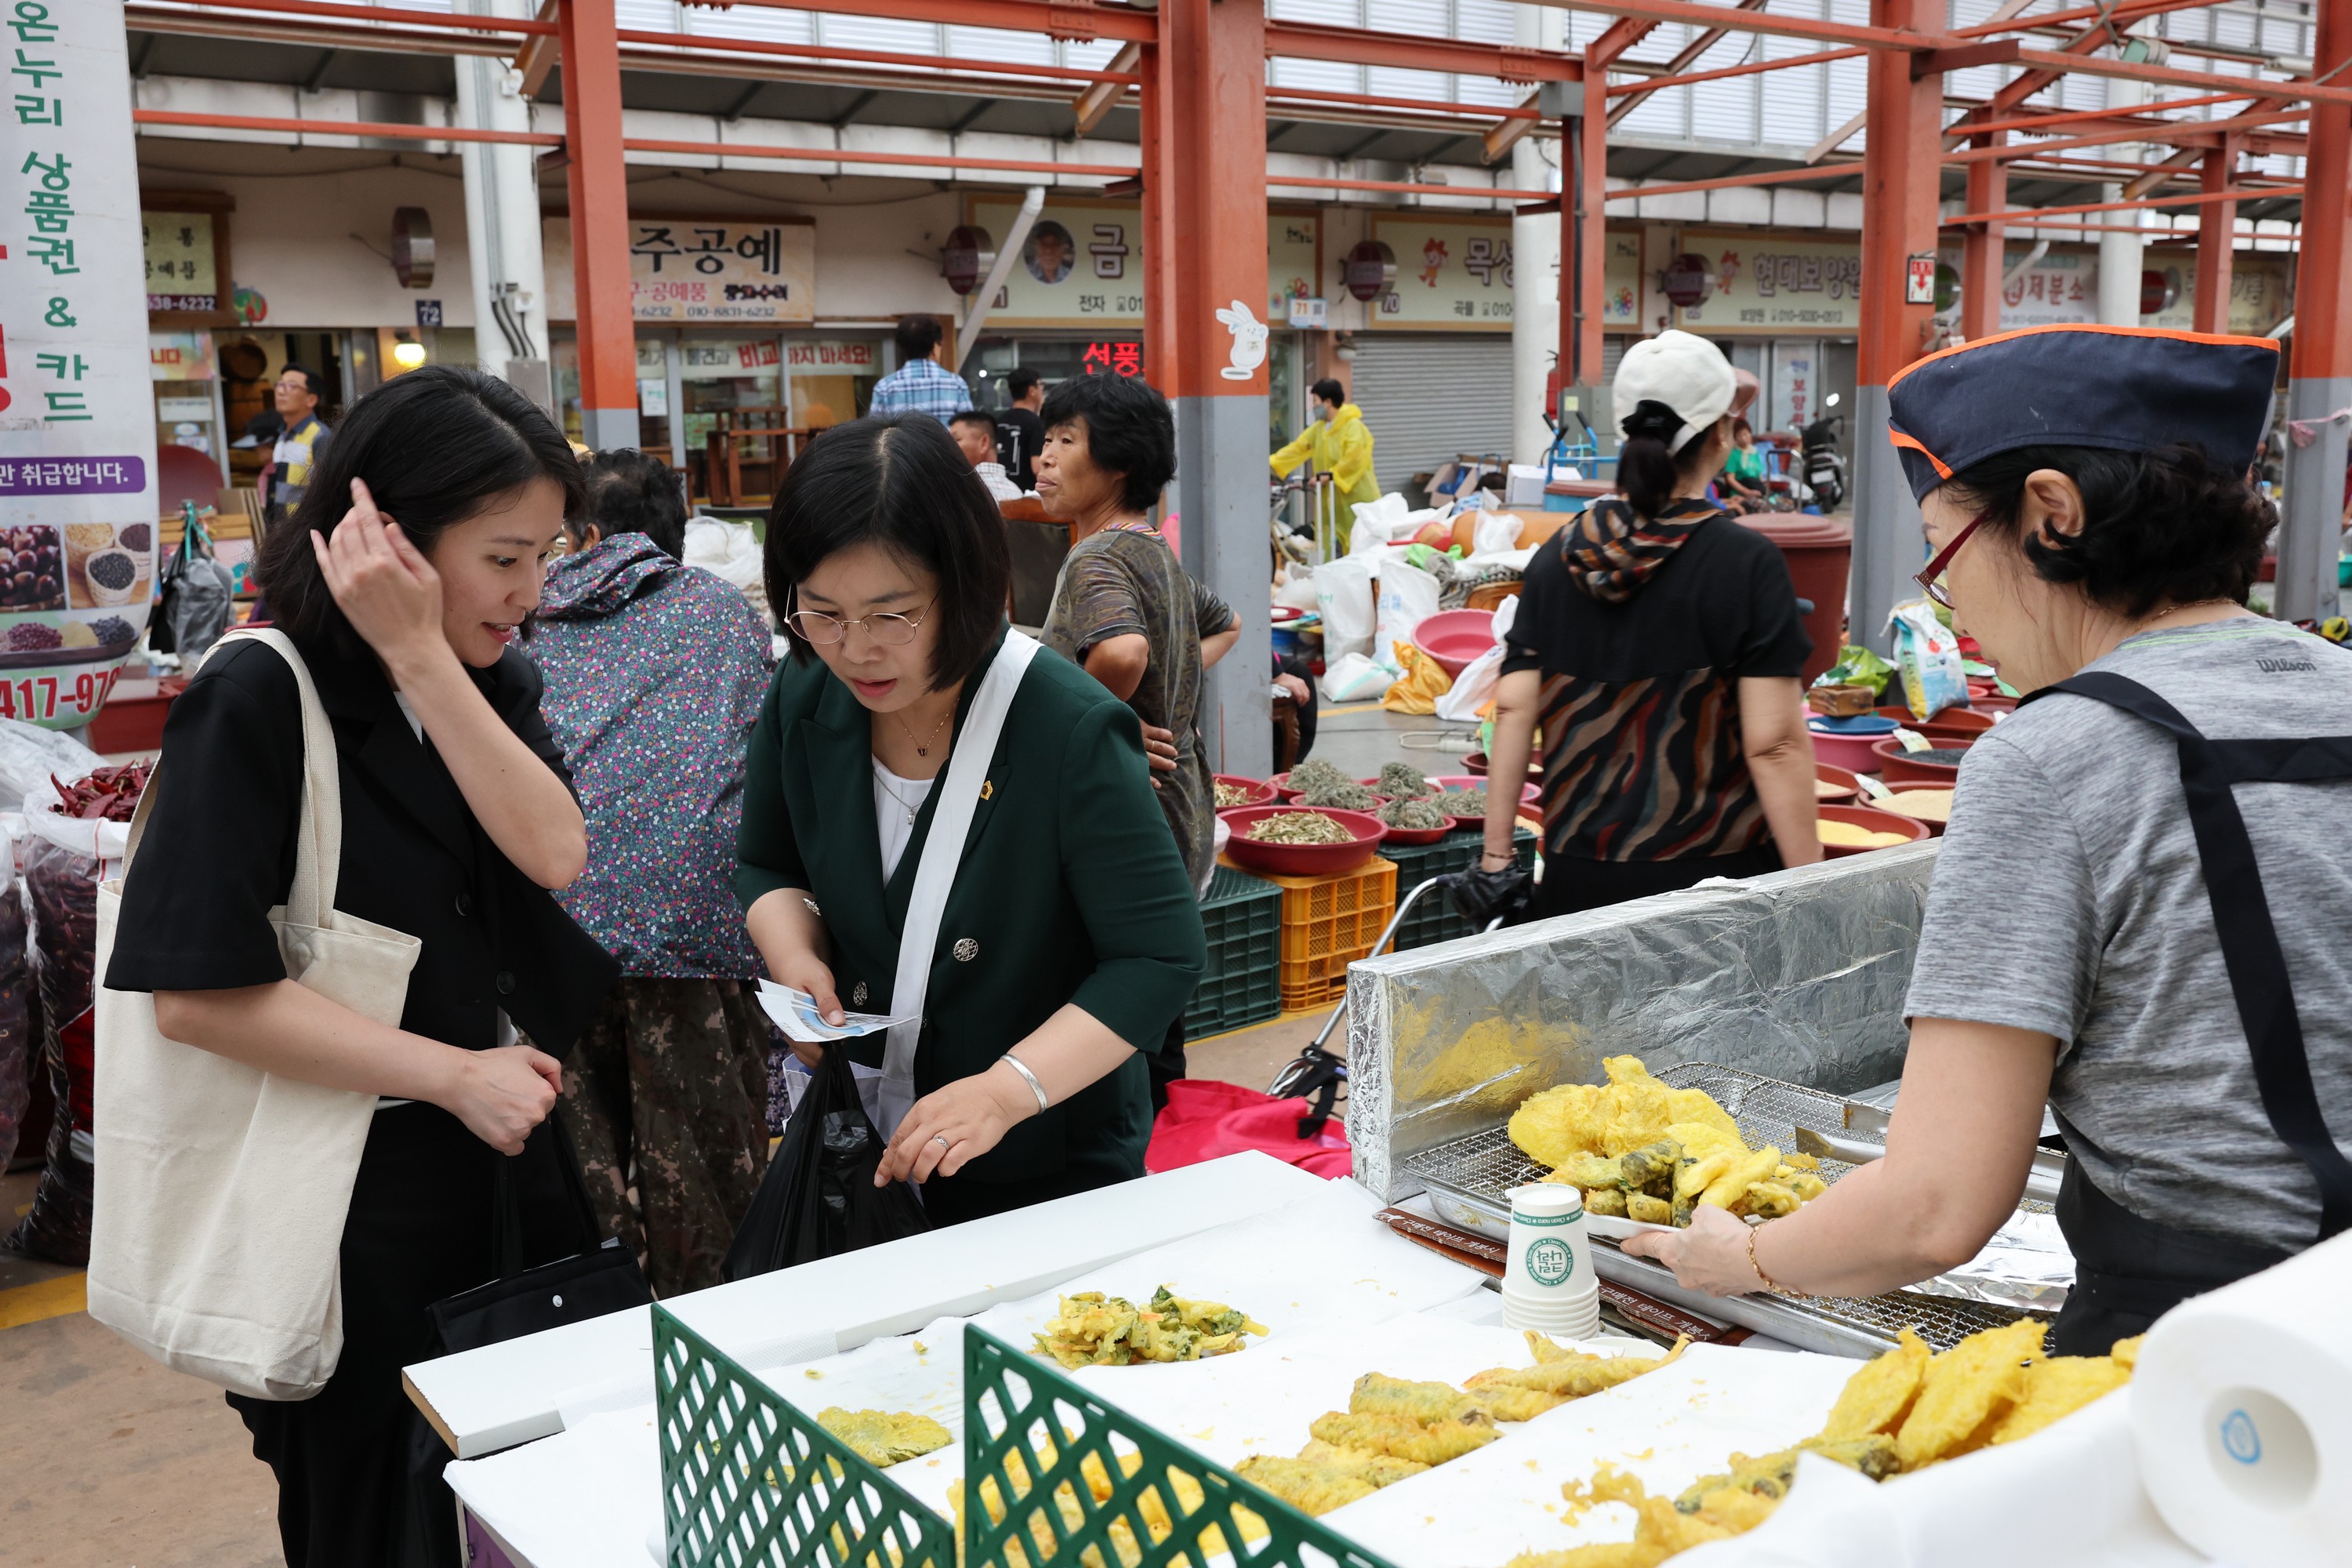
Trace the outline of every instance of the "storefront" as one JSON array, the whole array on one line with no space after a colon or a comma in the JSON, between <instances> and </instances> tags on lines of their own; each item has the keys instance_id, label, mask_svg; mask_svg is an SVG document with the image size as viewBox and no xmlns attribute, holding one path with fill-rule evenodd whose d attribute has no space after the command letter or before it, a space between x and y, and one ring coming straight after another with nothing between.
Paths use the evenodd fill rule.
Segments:
<instances>
[{"instance_id":1,"label":"storefront","mask_svg":"<svg viewBox=\"0 0 2352 1568\"><path fill-rule=\"evenodd\" d=\"M1374 438L1375 471L1383 489L1412 491L1419 478L1458 458L1508 458L1511 449L1513 414L1512 331L1514 263L1511 218L1507 215L1403 212L1370 215L1367 237L1388 247L1395 267L1391 288L1369 302L1367 329L1354 340L1350 393Z\"/></svg>"}]
</instances>

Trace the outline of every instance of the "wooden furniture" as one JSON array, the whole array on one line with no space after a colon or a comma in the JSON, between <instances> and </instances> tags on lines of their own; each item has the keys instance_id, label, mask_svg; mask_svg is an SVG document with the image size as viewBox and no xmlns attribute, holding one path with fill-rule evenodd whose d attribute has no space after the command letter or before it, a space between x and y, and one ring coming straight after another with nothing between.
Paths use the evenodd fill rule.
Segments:
<instances>
[{"instance_id":1,"label":"wooden furniture","mask_svg":"<svg viewBox=\"0 0 2352 1568\"><path fill-rule=\"evenodd\" d=\"M744 441L765 442L765 455L748 459L756 479L764 479L763 493L772 495L804 442L814 432L811 427L782 425L785 410L781 407L751 406L716 411L716 423L707 436L703 479L705 493L713 506L740 506L746 494ZM757 416L770 416L772 422L761 423Z\"/></svg>"}]
</instances>

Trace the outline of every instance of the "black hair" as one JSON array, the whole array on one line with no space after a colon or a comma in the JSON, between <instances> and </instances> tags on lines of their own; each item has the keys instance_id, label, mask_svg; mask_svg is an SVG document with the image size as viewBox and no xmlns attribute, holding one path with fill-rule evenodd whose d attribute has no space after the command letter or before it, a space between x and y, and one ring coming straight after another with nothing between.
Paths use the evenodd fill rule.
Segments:
<instances>
[{"instance_id":1,"label":"black hair","mask_svg":"<svg viewBox=\"0 0 2352 1568\"><path fill-rule=\"evenodd\" d=\"M305 387L310 395L323 397L324 394L318 374L307 366L296 362L289 361L281 369L279 374L280 379L287 374L298 374L303 377Z\"/></svg>"},{"instance_id":2,"label":"black hair","mask_svg":"<svg viewBox=\"0 0 2352 1568\"><path fill-rule=\"evenodd\" d=\"M940 421L928 414L870 416L829 427L823 443L806 448L786 473L769 516L763 555L766 588L780 618L799 608L793 591L828 557L845 549L870 542L935 577L940 594L928 617L939 628L931 670L931 690L945 689L975 670L999 634L1011 586L1009 550L1000 508ZM809 646L784 618L785 634L805 653Z\"/></svg>"},{"instance_id":3,"label":"black hair","mask_svg":"<svg viewBox=\"0 0 2352 1568\"><path fill-rule=\"evenodd\" d=\"M895 333L896 344L902 364L929 357L943 338L943 330L936 318L921 314L908 314L899 318Z\"/></svg>"},{"instance_id":4,"label":"black hair","mask_svg":"<svg viewBox=\"0 0 2352 1568\"><path fill-rule=\"evenodd\" d=\"M419 550L430 555L443 532L541 478L562 486L567 523L583 509L584 490L580 468L562 433L541 409L508 383L469 368L432 364L398 376L357 400L310 471L304 498L289 522L268 531L257 563L262 590L278 626L298 642L348 658L363 655L366 647L336 604L316 561L310 536L331 534L352 506L352 480L364 480L377 506Z\"/></svg>"},{"instance_id":5,"label":"black hair","mask_svg":"<svg viewBox=\"0 0 2352 1568\"><path fill-rule=\"evenodd\" d=\"M1066 424L1082 423L1086 429L1089 457L1097 467L1123 476L1122 502L1128 511L1146 512L1158 500L1175 472L1175 426L1165 399L1143 379L1112 374L1087 374L1064 380L1049 393L1040 415L1047 432Z\"/></svg>"},{"instance_id":6,"label":"black hair","mask_svg":"<svg viewBox=\"0 0 2352 1568\"><path fill-rule=\"evenodd\" d=\"M1670 443L1687 423L1667 405L1654 399L1643 399L1619 422L1624 437L1619 454L1616 471L1619 490L1639 516L1654 520L1670 501L1677 481L1696 475L1711 445L1711 433L1704 430L1695 433L1677 453L1670 450Z\"/></svg>"},{"instance_id":7,"label":"black hair","mask_svg":"<svg viewBox=\"0 0 2352 1568\"><path fill-rule=\"evenodd\" d=\"M1999 528L2044 582L2079 585L2092 602L2135 619L2162 605L2221 600L2246 603L2277 518L2275 507L2248 482L2244 468L2215 464L2200 446L2179 444L2149 452L2048 445L2013 448L1979 461L1946 481L1957 502L1987 516L1987 529ZM2042 468L2071 477L2083 496L2081 531L2071 537L2021 537L2020 526L2026 480Z\"/></svg>"},{"instance_id":8,"label":"black hair","mask_svg":"<svg viewBox=\"0 0 2352 1568\"><path fill-rule=\"evenodd\" d=\"M1328 377L1315 382L1309 391L1313 397L1337 405L1346 403L1346 389L1338 380Z\"/></svg>"},{"instance_id":9,"label":"black hair","mask_svg":"<svg viewBox=\"0 0 2352 1568\"><path fill-rule=\"evenodd\" d=\"M605 539L620 533L641 533L672 558L682 558L688 513L687 498L680 477L653 456L633 447L599 451L582 464L586 489L585 506L566 522L577 545L592 523Z\"/></svg>"},{"instance_id":10,"label":"black hair","mask_svg":"<svg viewBox=\"0 0 2352 1568\"><path fill-rule=\"evenodd\" d=\"M947 422L950 428L965 424L977 424L988 429L992 438L995 431L995 420L990 413L976 409L971 409L955 414Z\"/></svg>"},{"instance_id":11,"label":"black hair","mask_svg":"<svg viewBox=\"0 0 2352 1568\"><path fill-rule=\"evenodd\" d=\"M1024 396L1042 381L1042 374L1032 367L1015 367L1004 377L1004 384L1011 397L1016 402Z\"/></svg>"}]
</instances>

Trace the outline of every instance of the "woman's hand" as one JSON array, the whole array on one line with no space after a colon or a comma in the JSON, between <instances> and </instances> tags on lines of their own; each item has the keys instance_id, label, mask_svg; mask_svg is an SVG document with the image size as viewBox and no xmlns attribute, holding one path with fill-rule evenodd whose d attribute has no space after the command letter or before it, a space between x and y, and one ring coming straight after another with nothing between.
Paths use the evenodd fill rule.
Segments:
<instances>
[{"instance_id":1,"label":"woman's hand","mask_svg":"<svg viewBox=\"0 0 2352 1568\"><path fill-rule=\"evenodd\" d=\"M406 662L446 653L440 579L432 565L392 521L377 511L366 483L355 478L352 482L352 506L328 539L313 532L313 550L334 600L366 643L395 670Z\"/></svg>"},{"instance_id":2,"label":"woman's hand","mask_svg":"<svg viewBox=\"0 0 2352 1568\"><path fill-rule=\"evenodd\" d=\"M982 1073L953 1080L914 1104L878 1163L876 1186L901 1180L921 1183L935 1173L952 1177L966 1163L993 1149L1011 1127L1036 1110L1034 1095L1013 1068L992 1066Z\"/></svg>"},{"instance_id":3,"label":"woman's hand","mask_svg":"<svg viewBox=\"0 0 2352 1568\"><path fill-rule=\"evenodd\" d=\"M804 992L814 998L820 1016L829 1024L839 1026L845 1016L836 993L835 981L830 967L812 952L805 952L786 961L771 972L776 984ZM823 1044L787 1039L792 1053L804 1065L813 1068L824 1058Z\"/></svg>"},{"instance_id":4,"label":"woman's hand","mask_svg":"<svg viewBox=\"0 0 2352 1568\"><path fill-rule=\"evenodd\" d=\"M556 1059L530 1046L520 1045L461 1053L450 1089L432 1101L460 1119L471 1132L506 1155L520 1154L529 1132L547 1118L562 1088L561 1067Z\"/></svg>"},{"instance_id":5,"label":"woman's hand","mask_svg":"<svg viewBox=\"0 0 2352 1568\"><path fill-rule=\"evenodd\" d=\"M1721 1208L1704 1204L1694 1210L1689 1227L1668 1234L1644 1232L1622 1240L1620 1249L1629 1255L1650 1258L1672 1268L1680 1286L1719 1297L1760 1291L1768 1289L1749 1260L1749 1225Z\"/></svg>"},{"instance_id":6,"label":"woman's hand","mask_svg":"<svg viewBox=\"0 0 2352 1568\"><path fill-rule=\"evenodd\" d=\"M1173 731L1140 721L1143 744L1150 770L1155 773L1173 773L1178 768L1178 755ZM1152 782L1155 790L1162 788L1160 781L1155 777Z\"/></svg>"}]
</instances>

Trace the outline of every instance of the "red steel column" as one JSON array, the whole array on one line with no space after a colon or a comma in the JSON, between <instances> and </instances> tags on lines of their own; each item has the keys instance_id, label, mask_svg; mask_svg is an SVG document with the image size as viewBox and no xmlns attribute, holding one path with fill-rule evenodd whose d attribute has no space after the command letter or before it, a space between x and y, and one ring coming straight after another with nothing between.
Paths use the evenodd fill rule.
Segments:
<instances>
[{"instance_id":1,"label":"red steel column","mask_svg":"<svg viewBox=\"0 0 2352 1568\"><path fill-rule=\"evenodd\" d=\"M2352 182L2352 104L2319 100L2311 104L2302 218L2304 243L2298 263L2288 398L2290 418L2319 422L2352 402L2352 247L2342 243L2352 214L2347 182ZM2339 613L2336 560L2347 446L2346 426L2329 419L2307 447L2287 446L2286 510L2280 531L2275 613L2286 619L2322 619ZM2315 77L2331 79L2352 60L2352 0L2316 0Z\"/></svg>"},{"instance_id":2,"label":"red steel column","mask_svg":"<svg viewBox=\"0 0 2352 1568\"><path fill-rule=\"evenodd\" d=\"M1562 178L1562 364L1571 372L1563 379L1569 384L1599 386L1603 361L1607 245L1606 215L1607 111L1605 57L1596 60L1588 50L1582 88L1584 114L1577 120L1562 121L1562 147L1569 147L1571 135L1578 139L1577 189ZM1571 314L1569 290L1572 269L1580 290ZM1580 232L1571 226L1571 202L1581 202ZM1570 268L1569 238L1575 235L1575 268Z\"/></svg>"},{"instance_id":3,"label":"red steel column","mask_svg":"<svg viewBox=\"0 0 2352 1568\"><path fill-rule=\"evenodd\" d=\"M1961 335L1971 342L2000 331L2001 285L2005 267L2004 226L1997 222L1969 226L1965 237L1962 273ZM1968 212L2000 212L2007 209L2007 163L1998 158L1968 164L1966 199ZM1975 146L1997 146L2008 140L2006 132L1975 139Z\"/></svg>"},{"instance_id":4,"label":"red steel column","mask_svg":"<svg viewBox=\"0 0 2352 1568\"><path fill-rule=\"evenodd\" d=\"M1143 355L1147 376L1162 390L1173 384L1177 352L1169 327L1175 310L1165 205L1171 197L1171 183L1165 164L1162 118L1168 98L1161 79L1162 49L1155 43L1140 47L1137 68L1140 79L1139 93L1141 232L1144 296Z\"/></svg>"},{"instance_id":5,"label":"red steel column","mask_svg":"<svg viewBox=\"0 0 2352 1568\"><path fill-rule=\"evenodd\" d=\"M593 448L635 447L639 440L623 116L614 0L560 0L560 34L576 306L575 328L581 394L581 441Z\"/></svg>"},{"instance_id":6,"label":"red steel column","mask_svg":"<svg viewBox=\"0 0 2352 1568\"><path fill-rule=\"evenodd\" d=\"M2200 206L2196 268L2194 326L2199 332L2227 332L2232 273L2236 203L2213 201ZM2200 163L2202 193L2210 195L2228 189L2241 139L2225 134L2221 146L2207 152Z\"/></svg>"},{"instance_id":7,"label":"red steel column","mask_svg":"<svg viewBox=\"0 0 2352 1568\"><path fill-rule=\"evenodd\" d=\"M1265 22L1263 0L1162 0L1158 49L1156 144L1148 154L1145 194L1159 219L1157 279L1166 305L1154 333L1166 356L1150 374L1173 405L1179 442L1176 489L1183 562L1195 576L1240 609L1241 640L1205 681L1200 723L1215 770L1259 777L1271 766L1270 623L1245 608L1263 604L1265 596L1268 422L1267 226L1265 132Z\"/></svg>"},{"instance_id":8,"label":"red steel column","mask_svg":"<svg viewBox=\"0 0 2352 1568\"><path fill-rule=\"evenodd\" d=\"M1854 539L1849 606L1850 634L1855 642L1885 647L1885 624L1893 606L1917 593L1911 580L1925 558L1919 516L1886 430L1889 380L1923 353L1933 311L1932 300L1906 302L1906 280L1911 258L1937 251L1942 73L1915 77L1910 55L1883 49L1869 57L1856 407L1851 435L1854 451ZM1873 0L1871 20L1875 26L1935 31L1946 24L1943 7L1927 0Z\"/></svg>"}]
</instances>

